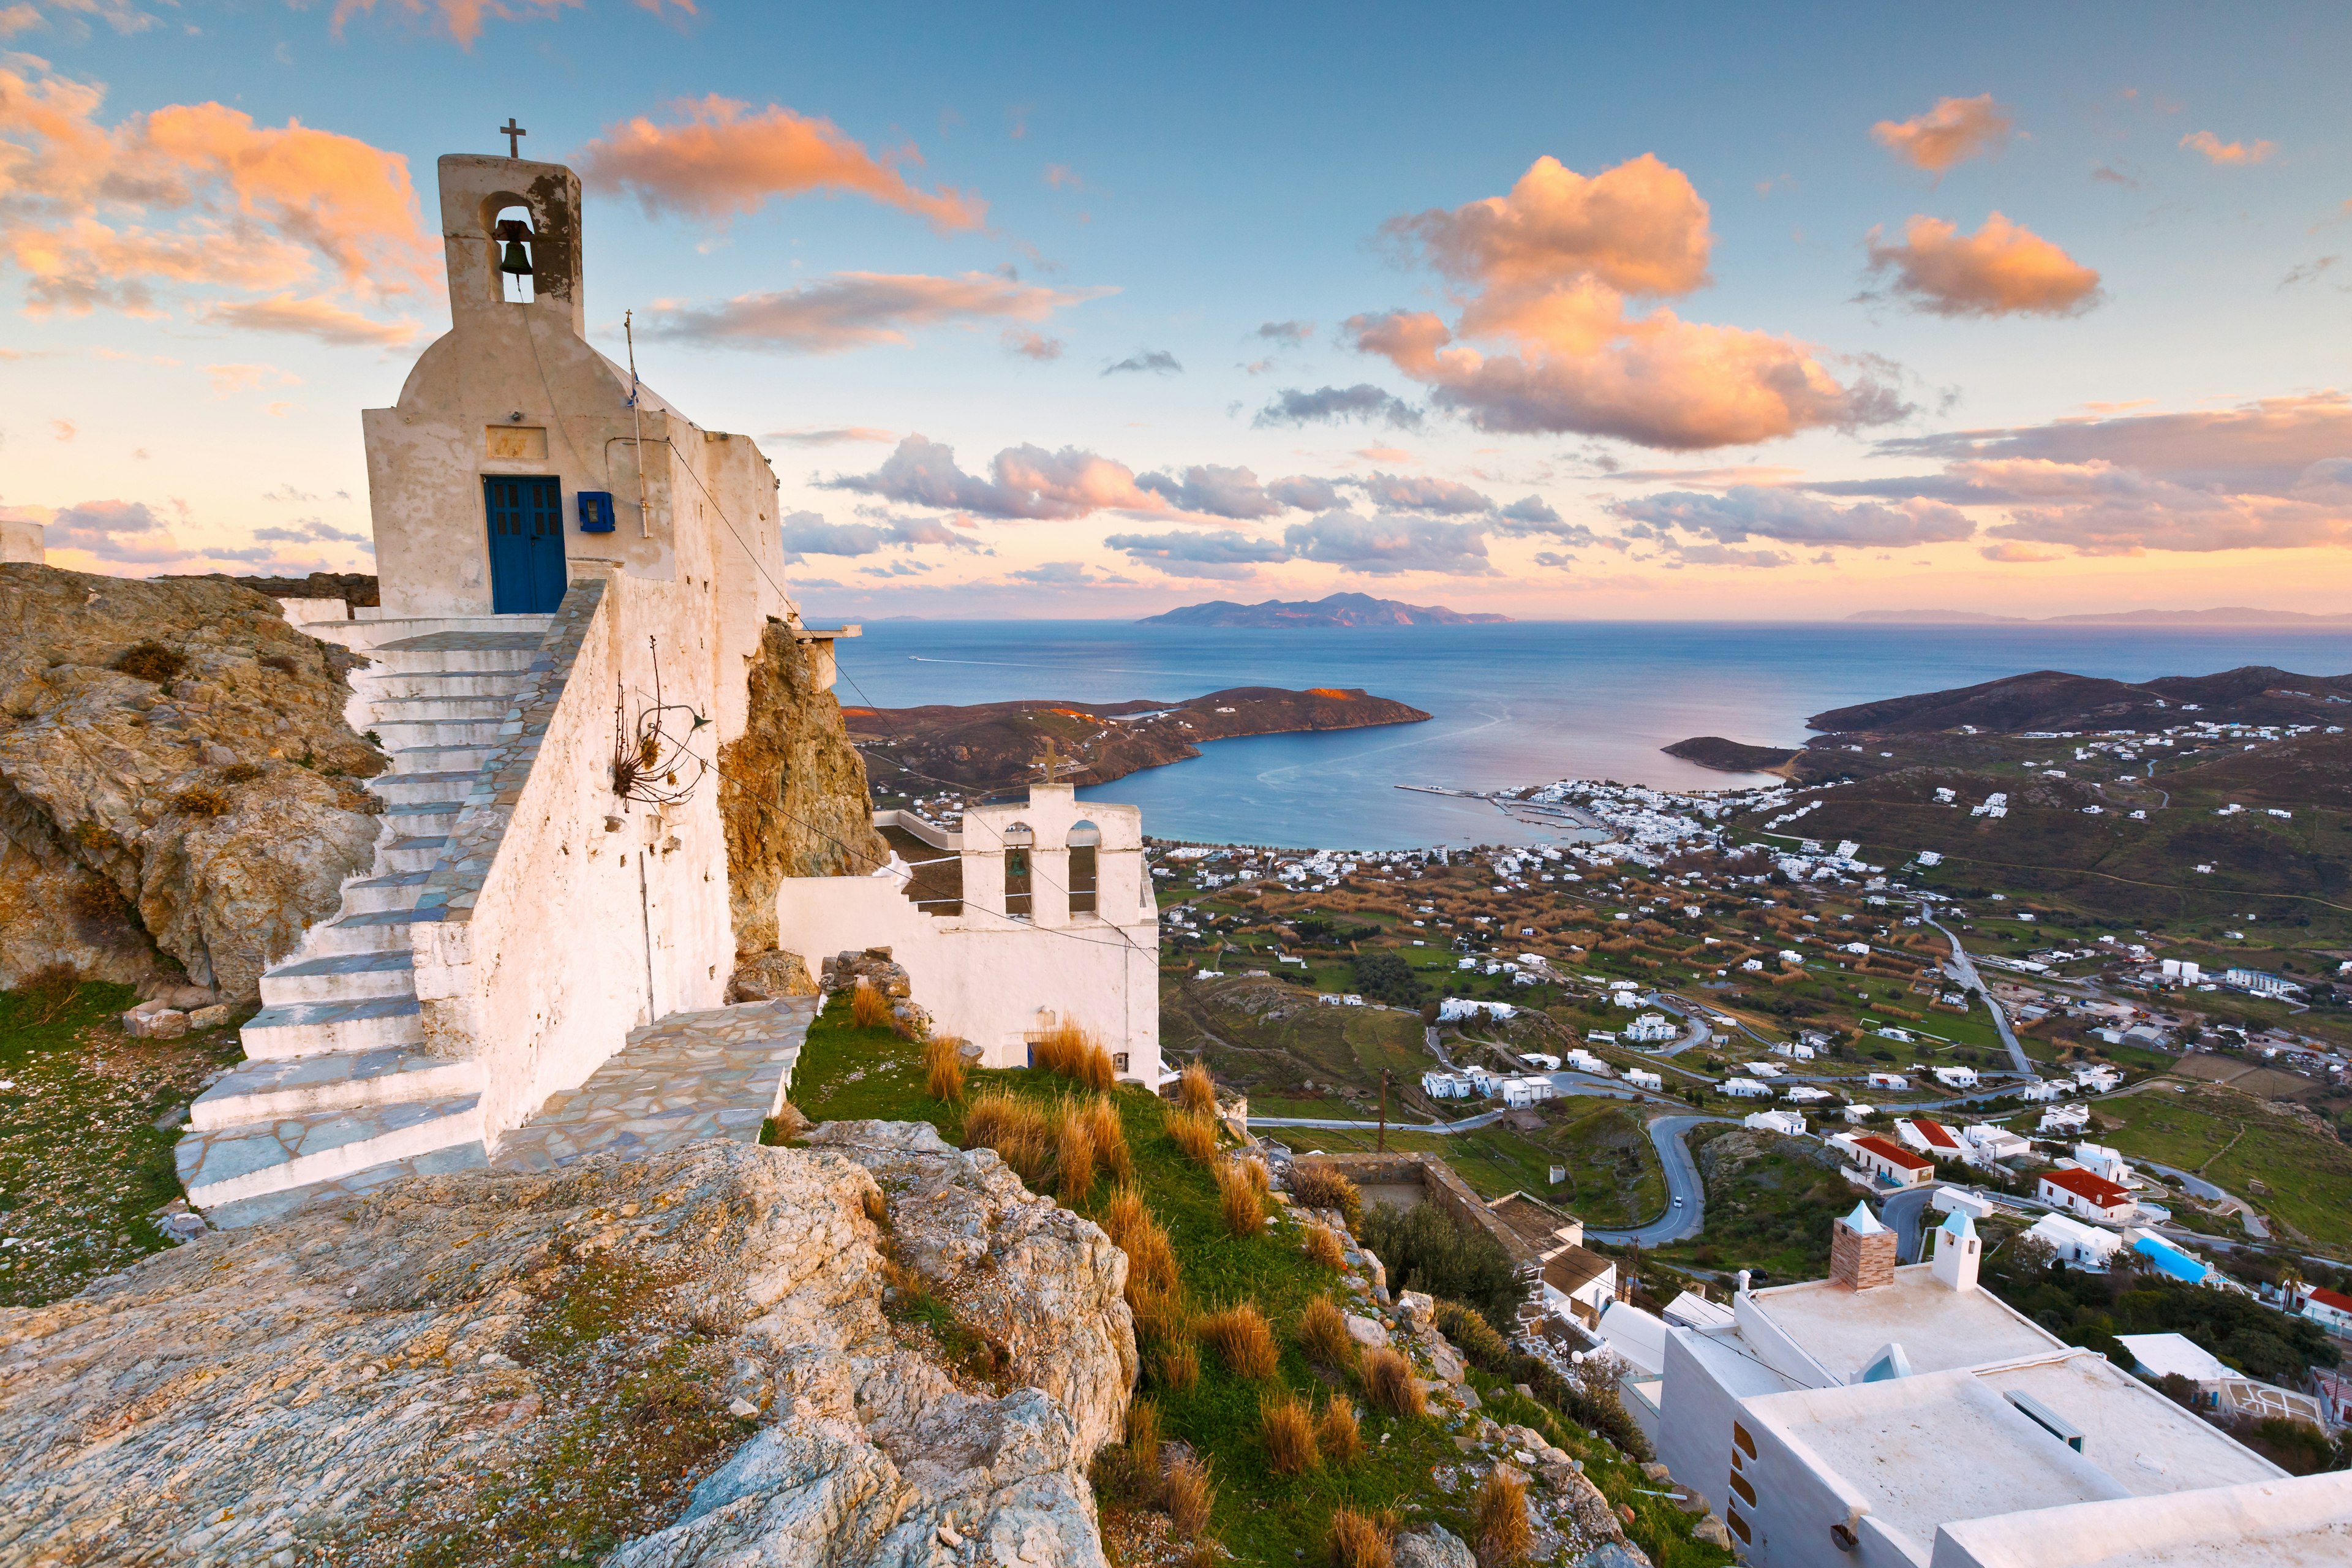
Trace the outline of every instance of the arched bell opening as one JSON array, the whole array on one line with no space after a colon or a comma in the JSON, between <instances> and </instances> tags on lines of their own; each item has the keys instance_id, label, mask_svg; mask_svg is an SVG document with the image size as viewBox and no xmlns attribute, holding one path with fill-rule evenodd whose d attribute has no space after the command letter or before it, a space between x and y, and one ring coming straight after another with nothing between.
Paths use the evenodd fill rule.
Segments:
<instances>
[{"instance_id":1,"label":"arched bell opening","mask_svg":"<svg viewBox=\"0 0 2352 1568\"><path fill-rule=\"evenodd\" d=\"M1004 834L1004 880L1005 911L1011 917L1024 921L1032 920L1034 913L1033 886L1034 834L1026 823L1013 823L1006 828Z\"/></svg>"},{"instance_id":2,"label":"arched bell opening","mask_svg":"<svg viewBox=\"0 0 2352 1568\"><path fill-rule=\"evenodd\" d=\"M535 301L538 237L528 207L519 204L501 207L492 218L491 233L502 299L509 303L528 304Z\"/></svg>"},{"instance_id":3,"label":"arched bell opening","mask_svg":"<svg viewBox=\"0 0 2352 1568\"><path fill-rule=\"evenodd\" d=\"M1067 837L1069 908L1072 914L1097 912L1097 855L1101 836L1099 828L1090 821L1081 820L1073 826Z\"/></svg>"}]
</instances>

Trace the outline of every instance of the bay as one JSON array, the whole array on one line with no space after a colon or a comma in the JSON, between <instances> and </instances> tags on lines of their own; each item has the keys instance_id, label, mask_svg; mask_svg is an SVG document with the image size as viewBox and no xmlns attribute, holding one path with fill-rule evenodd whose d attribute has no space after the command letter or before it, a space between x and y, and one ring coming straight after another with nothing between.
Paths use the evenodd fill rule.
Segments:
<instances>
[{"instance_id":1,"label":"bay","mask_svg":"<svg viewBox=\"0 0 2352 1568\"><path fill-rule=\"evenodd\" d=\"M1716 789L1757 780L1700 769L1659 751L1678 739L1711 734L1762 744L1802 744L1806 716L1851 703L1963 686L2044 668L2131 680L2266 664L2305 675L2352 671L2352 636L2339 631L1689 622L1524 622L1490 626L1264 631L1157 626L1098 621L867 622L861 638L838 643L841 700L887 708L1048 698L1096 704L1139 698L1176 700L1237 685L1360 688L1433 713L1427 724L1212 742L1199 757L1080 792L1143 807L1147 832L1171 838L1310 847L1396 848L1443 844L1548 842L1550 834L1511 822L1489 805L1401 791L1399 784L1491 791L1579 776L1680 789Z\"/></svg>"}]
</instances>

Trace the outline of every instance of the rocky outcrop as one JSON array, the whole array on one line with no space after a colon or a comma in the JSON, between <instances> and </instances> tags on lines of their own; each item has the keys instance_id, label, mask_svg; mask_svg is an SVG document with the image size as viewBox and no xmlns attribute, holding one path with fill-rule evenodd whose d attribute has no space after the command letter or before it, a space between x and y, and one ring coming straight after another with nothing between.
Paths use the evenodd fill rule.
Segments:
<instances>
[{"instance_id":1,"label":"rocky outcrop","mask_svg":"<svg viewBox=\"0 0 2352 1568\"><path fill-rule=\"evenodd\" d=\"M819 994L819 988L801 955L772 950L740 959L730 975L724 999L728 1005Z\"/></svg>"},{"instance_id":2,"label":"rocky outcrop","mask_svg":"<svg viewBox=\"0 0 2352 1568\"><path fill-rule=\"evenodd\" d=\"M873 825L865 763L850 742L836 700L818 679L809 650L785 624L771 621L763 630L759 655L747 672L749 705L744 733L719 750L719 802L727 840L732 918L739 954L760 953L777 947L776 893L782 879L865 874L886 862L889 852Z\"/></svg>"},{"instance_id":3,"label":"rocky outcrop","mask_svg":"<svg viewBox=\"0 0 2352 1568\"><path fill-rule=\"evenodd\" d=\"M221 580L145 582L16 563L0 566L0 988L51 963L70 963L89 977L134 982L179 979L231 998L253 995L261 969L296 946L306 925L335 913L342 879L369 866L379 805L360 786L385 760L343 722L351 655L294 631L273 601Z\"/></svg>"},{"instance_id":4,"label":"rocky outcrop","mask_svg":"<svg viewBox=\"0 0 2352 1568\"><path fill-rule=\"evenodd\" d=\"M637 1568L764 1564L928 1565L947 1542L977 1543L964 1562L1102 1564L1086 1467L1097 1446L1119 1434L1135 1364L1121 1256L1091 1224L1028 1194L991 1152L952 1151L929 1127L828 1126L803 1150L708 1142L635 1162L602 1156L557 1173L417 1178L151 1258L64 1303L0 1316L0 1561L35 1564L128 1560L157 1552L193 1562L548 1561L618 1540L604 1562Z\"/></svg>"}]
</instances>

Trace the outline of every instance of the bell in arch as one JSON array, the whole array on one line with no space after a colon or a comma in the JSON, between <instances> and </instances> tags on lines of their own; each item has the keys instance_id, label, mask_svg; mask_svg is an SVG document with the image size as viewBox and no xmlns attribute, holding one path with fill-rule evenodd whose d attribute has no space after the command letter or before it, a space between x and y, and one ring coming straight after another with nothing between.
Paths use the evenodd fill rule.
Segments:
<instances>
[{"instance_id":1,"label":"bell in arch","mask_svg":"<svg viewBox=\"0 0 2352 1568\"><path fill-rule=\"evenodd\" d=\"M527 222L518 219L502 219L497 225L497 237L502 245L499 268L502 273L521 277L532 276L534 268L529 254L528 243L533 236Z\"/></svg>"}]
</instances>

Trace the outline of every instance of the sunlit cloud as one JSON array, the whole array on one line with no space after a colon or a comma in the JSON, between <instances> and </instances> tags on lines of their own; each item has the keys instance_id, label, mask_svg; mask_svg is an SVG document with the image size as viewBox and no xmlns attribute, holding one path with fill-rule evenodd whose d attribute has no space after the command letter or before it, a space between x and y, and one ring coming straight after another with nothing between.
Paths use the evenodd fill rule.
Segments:
<instances>
[{"instance_id":1,"label":"sunlit cloud","mask_svg":"<svg viewBox=\"0 0 2352 1568\"><path fill-rule=\"evenodd\" d=\"M1989 93L1968 99L1944 98L1927 111L1901 121L1880 121L1872 127L1871 135L1903 162L1939 175L1965 160L1996 152L2007 142L2014 130L2011 111Z\"/></svg>"},{"instance_id":2,"label":"sunlit cloud","mask_svg":"<svg viewBox=\"0 0 2352 1568\"><path fill-rule=\"evenodd\" d=\"M2098 271L2076 263L2065 251L1995 211L1973 236L1962 236L1953 223L1917 215L1907 221L1901 243L1883 243L1880 229L1873 229L1866 242L1872 270L1892 274L1892 289L1916 309L1943 316L2075 315L2094 307L2100 300Z\"/></svg>"},{"instance_id":3,"label":"sunlit cloud","mask_svg":"<svg viewBox=\"0 0 2352 1568\"><path fill-rule=\"evenodd\" d=\"M1334 510L1286 528L1283 540L1297 559L1340 566L1351 572L1378 577L1421 571L1459 576L1496 575L1487 556L1485 531L1477 523L1455 523L1425 517L1382 514L1368 518L1349 510Z\"/></svg>"},{"instance_id":4,"label":"sunlit cloud","mask_svg":"<svg viewBox=\"0 0 2352 1568\"><path fill-rule=\"evenodd\" d=\"M2250 144L2235 141L2224 142L2210 131L2200 131L2182 137L2179 144L2182 149L2195 151L2213 164L2222 166L2238 166L2263 163L2276 152L2276 143L2260 139Z\"/></svg>"},{"instance_id":5,"label":"sunlit cloud","mask_svg":"<svg viewBox=\"0 0 2352 1568\"><path fill-rule=\"evenodd\" d=\"M205 308L201 318L208 322L238 330L306 335L329 345L394 348L409 342L419 330L416 322L408 320L381 321L342 309L327 300L283 292L265 300L218 302Z\"/></svg>"},{"instance_id":6,"label":"sunlit cloud","mask_svg":"<svg viewBox=\"0 0 2352 1568\"><path fill-rule=\"evenodd\" d=\"M971 326L993 318L1041 321L1055 310L1112 292L1106 289L1057 289L1012 282L993 273L971 272L955 277L848 272L782 291L750 294L710 306L660 305L644 314L648 337L707 344L807 353L829 353L874 345L906 343L915 330L943 325Z\"/></svg>"},{"instance_id":7,"label":"sunlit cloud","mask_svg":"<svg viewBox=\"0 0 2352 1568\"><path fill-rule=\"evenodd\" d=\"M551 19L567 9L582 9L585 0L337 0L331 25L339 37L348 17L374 12L379 4L446 30L461 47L469 49L481 34L486 20L517 21ZM674 11L684 17L698 15L696 0L631 0L633 5L658 16Z\"/></svg>"},{"instance_id":8,"label":"sunlit cloud","mask_svg":"<svg viewBox=\"0 0 2352 1568\"><path fill-rule=\"evenodd\" d=\"M1610 502L1610 511L1631 521L1706 535L1721 543L1735 544L1759 538L1792 544L1828 546L1903 546L1965 541L1976 533L1976 525L1956 507L1916 498L1894 505L1865 501L1843 508L1827 500L1788 489L1739 486L1722 493L1667 492Z\"/></svg>"}]
</instances>

